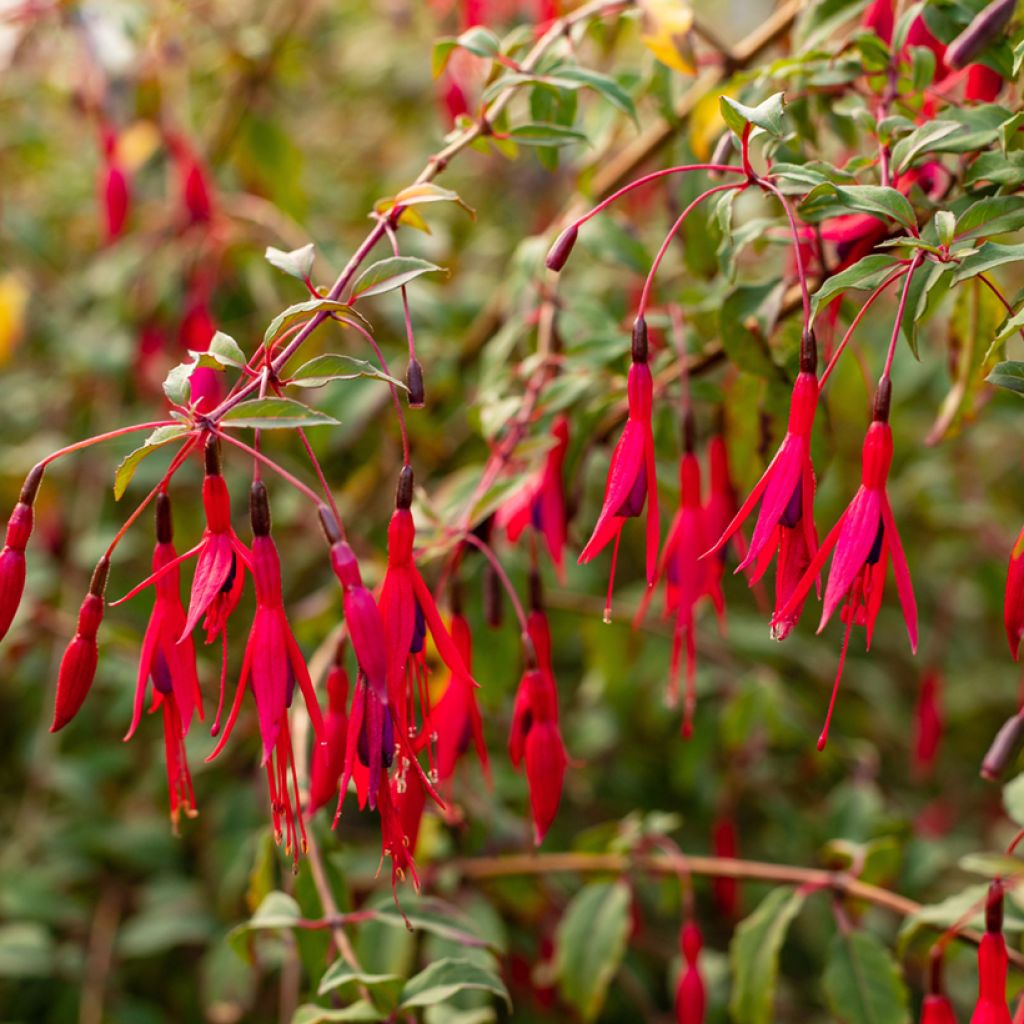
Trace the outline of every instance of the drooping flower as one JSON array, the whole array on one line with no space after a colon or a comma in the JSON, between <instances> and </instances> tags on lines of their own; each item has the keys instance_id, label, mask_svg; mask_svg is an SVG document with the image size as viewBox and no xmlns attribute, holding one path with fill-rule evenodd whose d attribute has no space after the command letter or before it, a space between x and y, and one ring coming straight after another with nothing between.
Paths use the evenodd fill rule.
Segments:
<instances>
[{"instance_id":1,"label":"drooping flower","mask_svg":"<svg viewBox=\"0 0 1024 1024\"><path fill-rule=\"evenodd\" d=\"M315 745L311 757L309 806L306 813L311 814L339 795L339 784L343 771L347 742L349 677L343 662L343 645L339 645L338 651L327 678L328 708L325 718L325 743Z\"/></svg>"},{"instance_id":2,"label":"drooping flower","mask_svg":"<svg viewBox=\"0 0 1024 1024\"><path fill-rule=\"evenodd\" d=\"M1003 883L997 878L990 884L986 907L986 930L980 942L978 951L979 991L978 998L969 1024L1012 1024L1006 993L1008 961L1006 943L1002 933L1003 921Z\"/></svg>"},{"instance_id":3,"label":"drooping flower","mask_svg":"<svg viewBox=\"0 0 1024 1024\"><path fill-rule=\"evenodd\" d=\"M842 616L846 629L838 670L824 727L818 742L819 750L825 746L852 626L863 625L866 631L866 645L869 650L874 626L881 603L889 561L891 556L897 589L912 650L917 649L917 610L909 571L886 490L886 486L893 453L892 433L888 418L891 395L891 381L886 376L880 383L875 397L873 417L864 442L861 486L835 526L827 536L785 605L777 611L773 622L785 620L805 597L821 571L828 556L835 550L824 597L822 617L818 629L820 634L836 609L843 605Z\"/></svg>"},{"instance_id":4,"label":"drooping flower","mask_svg":"<svg viewBox=\"0 0 1024 1024\"><path fill-rule=\"evenodd\" d=\"M1024 529L1021 530L1011 551L1009 563L1004 602L1004 623L1011 652L1015 660L1019 659L1021 640L1024 635Z\"/></svg>"},{"instance_id":5,"label":"drooping flower","mask_svg":"<svg viewBox=\"0 0 1024 1024\"><path fill-rule=\"evenodd\" d=\"M709 490L704 507L704 527L707 537L717 539L725 532L738 510L738 502L730 471L728 448L724 434L717 431L708 442ZM726 562L726 546L717 551L717 557L710 562L715 587L720 590ZM741 531L735 531L730 539L738 559L742 561L746 552L746 541Z\"/></svg>"},{"instance_id":6,"label":"drooping flower","mask_svg":"<svg viewBox=\"0 0 1024 1024\"><path fill-rule=\"evenodd\" d=\"M547 669L541 661L546 623L542 613L534 612L531 616L530 633L541 641L535 660L522 677L515 699L509 743L510 758L515 768L524 763L529 789L536 845L540 845L554 819L560 802L568 760L558 722L558 695L549 660Z\"/></svg>"},{"instance_id":7,"label":"drooping flower","mask_svg":"<svg viewBox=\"0 0 1024 1024\"><path fill-rule=\"evenodd\" d=\"M722 812L712 823L712 850L716 857L735 859L738 855L738 838L735 820L729 813ZM740 885L737 879L719 875L712 880L712 890L718 910L726 920L735 920L739 917L740 901Z\"/></svg>"},{"instance_id":8,"label":"drooping flower","mask_svg":"<svg viewBox=\"0 0 1024 1024\"><path fill-rule=\"evenodd\" d=\"M947 997L943 995L927 994L922 1003L921 1024L956 1024L956 1019L954 1011Z\"/></svg>"},{"instance_id":9,"label":"drooping flower","mask_svg":"<svg viewBox=\"0 0 1024 1024\"><path fill-rule=\"evenodd\" d=\"M931 669L922 678L915 710L914 765L918 774L922 776L929 775L933 770L942 736L943 726L941 687L941 678L937 670Z\"/></svg>"},{"instance_id":10,"label":"drooping flower","mask_svg":"<svg viewBox=\"0 0 1024 1024\"><path fill-rule=\"evenodd\" d=\"M528 524L538 532L542 534L560 580L565 580L564 551L566 540L566 510L562 474L569 442L568 419L560 415L554 422L550 431L556 442L548 451L543 465L502 505L496 516L496 525L505 529L510 542L515 543Z\"/></svg>"},{"instance_id":11,"label":"drooping flower","mask_svg":"<svg viewBox=\"0 0 1024 1024\"><path fill-rule=\"evenodd\" d=\"M252 572L252 559L248 549L237 536L231 524L230 499L225 481L221 473L217 438L211 435L205 447L206 470L202 493L206 525L199 543L189 550L166 563L112 605L121 604L177 569L182 562L195 556L197 560L186 618L179 639L184 640L202 619L208 645L220 638L226 652L228 619L239 601L244 583L243 569ZM219 730L225 687L226 654L224 655L218 711L212 730L215 736Z\"/></svg>"},{"instance_id":12,"label":"drooping flower","mask_svg":"<svg viewBox=\"0 0 1024 1024\"><path fill-rule=\"evenodd\" d=\"M696 700L696 656L695 609L703 597L709 596L718 615L724 615L724 603L711 558L701 558L709 540L705 526L705 510L701 500L700 464L693 450L692 418L687 415L686 442L680 464L680 507L672 523L658 566L657 580L665 580L665 618L675 618L666 703L673 707L678 705L684 643L686 656L684 710L682 733L688 739L692 734ZM648 591L636 616L636 625L645 617L653 591Z\"/></svg>"},{"instance_id":13,"label":"drooping flower","mask_svg":"<svg viewBox=\"0 0 1024 1024\"><path fill-rule=\"evenodd\" d=\"M646 576L649 587L654 585L660 537L655 457L652 424L653 398L653 381L648 363L647 328L644 320L638 317L633 328L632 361L628 377L628 418L622 435L612 455L602 508L592 534L578 559L580 564L588 563L613 540L614 546L605 614L606 621L610 621L610 609L618 550L622 529L627 519L639 516L646 501Z\"/></svg>"},{"instance_id":14,"label":"drooping flower","mask_svg":"<svg viewBox=\"0 0 1024 1024\"><path fill-rule=\"evenodd\" d=\"M389 525L387 569L380 589L379 608L384 625L387 648L387 683L389 700L396 714L396 724L411 738L417 737L426 723L440 724L432 717L426 645L428 635L457 686L464 689L476 686L464 664L457 648L442 620L430 591L415 564L413 557L415 527L411 512L413 492L413 474L410 466L404 466L401 472L396 499L396 508ZM427 735L424 740L433 763L433 736Z\"/></svg>"},{"instance_id":15,"label":"drooping flower","mask_svg":"<svg viewBox=\"0 0 1024 1024\"><path fill-rule=\"evenodd\" d=\"M806 332L801 347L800 371L794 385L786 434L775 456L748 497L709 552L709 556L721 551L760 501L758 517L748 548L736 571L741 571L753 564L750 582L755 584L763 575L777 552L779 557L776 573L776 604L772 622L773 637L783 640L799 617L803 603L790 600L797 581L817 549L817 535L813 515L815 480L810 444L819 391L816 369L817 360L815 339L812 332Z\"/></svg>"},{"instance_id":16,"label":"drooping flower","mask_svg":"<svg viewBox=\"0 0 1024 1024\"><path fill-rule=\"evenodd\" d=\"M213 193L207 174L198 156L183 137L175 133L168 136L168 144L174 160L174 166L181 207L189 224L197 224L209 222L213 217L214 210Z\"/></svg>"},{"instance_id":17,"label":"drooping flower","mask_svg":"<svg viewBox=\"0 0 1024 1024\"><path fill-rule=\"evenodd\" d=\"M97 564L91 579L88 592L80 608L76 633L64 653L59 670L56 694L54 718L50 728L51 733L56 732L65 726L79 711L93 683L98 661L97 633L104 614L104 593L110 566L109 558L104 556Z\"/></svg>"},{"instance_id":18,"label":"drooping flower","mask_svg":"<svg viewBox=\"0 0 1024 1024\"><path fill-rule=\"evenodd\" d=\"M283 605L280 559L272 537L269 505L265 485L257 479L251 488L251 522L253 534L251 564L256 594L256 610L245 651L236 695L226 724L217 746L206 760L213 760L224 747L236 722L247 686L251 686L256 705L263 748L262 762L267 770L275 832L279 842L284 835L287 850L298 860L299 845L305 851L306 837L296 778L288 715L297 683L304 700L317 745L325 743L324 723L306 663L290 629Z\"/></svg>"},{"instance_id":19,"label":"drooping flower","mask_svg":"<svg viewBox=\"0 0 1024 1024\"><path fill-rule=\"evenodd\" d=\"M450 626L451 637L467 673L451 673L445 691L432 709L433 730L437 735L437 768L439 780L443 781L452 778L457 761L472 742L486 777L490 782L490 768L487 750L483 735L482 719L472 678L472 639L469 624L462 614L457 585L451 588L453 611Z\"/></svg>"},{"instance_id":20,"label":"drooping flower","mask_svg":"<svg viewBox=\"0 0 1024 1024\"><path fill-rule=\"evenodd\" d=\"M688 920L683 925L680 932L680 948L684 961L683 969L680 974L675 996L675 1014L677 1024L703 1024L705 1016L705 1004L706 1000L704 983L699 970L699 957L702 946L702 936L698 926L693 920Z\"/></svg>"},{"instance_id":21,"label":"drooping flower","mask_svg":"<svg viewBox=\"0 0 1024 1024\"><path fill-rule=\"evenodd\" d=\"M202 720L203 712L192 636L181 637L186 618L180 595L178 570L176 566L155 582L155 600L142 644L132 719L124 740L130 740L140 723L149 682L153 682L151 713L162 710L171 819L176 830L181 811L191 818L197 813L184 742L195 712ZM152 559L153 571L157 572L176 559L170 501L165 491L156 496L156 524L157 542Z\"/></svg>"},{"instance_id":22,"label":"drooping flower","mask_svg":"<svg viewBox=\"0 0 1024 1024\"><path fill-rule=\"evenodd\" d=\"M25 551L33 529L33 505L43 473L42 468L36 466L25 480L17 502L7 523L4 548L0 551L0 641L8 631L22 599L26 575Z\"/></svg>"},{"instance_id":23,"label":"drooping flower","mask_svg":"<svg viewBox=\"0 0 1024 1024\"><path fill-rule=\"evenodd\" d=\"M104 155L103 167L100 182L100 202L103 213L105 238L108 243L115 241L123 233L127 218L130 198L128 180L127 176L117 157L117 136L111 128L105 126L102 139Z\"/></svg>"}]
</instances>

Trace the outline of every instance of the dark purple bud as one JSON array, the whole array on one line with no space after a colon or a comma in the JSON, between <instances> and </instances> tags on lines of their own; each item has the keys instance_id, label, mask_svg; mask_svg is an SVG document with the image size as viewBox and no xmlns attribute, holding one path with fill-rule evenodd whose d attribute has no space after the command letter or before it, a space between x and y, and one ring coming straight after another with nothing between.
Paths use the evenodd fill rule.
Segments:
<instances>
[{"instance_id":1,"label":"dark purple bud","mask_svg":"<svg viewBox=\"0 0 1024 1024\"><path fill-rule=\"evenodd\" d=\"M1016 5L1016 0L992 0L948 46L945 53L945 61L949 66L959 69L973 62L974 58L1000 37L1012 18Z\"/></svg>"},{"instance_id":2,"label":"dark purple bud","mask_svg":"<svg viewBox=\"0 0 1024 1024\"><path fill-rule=\"evenodd\" d=\"M401 470L396 493L396 509L410 509L412 503L414 483L414 476L412 468L408 465L404 465Z\"/></svg>"},{"instance_id":3,"label":"dark purple bud","mask_svg":"<svg viewBox=\"0 0 1024 1024\"><path fill-rule=\"evenodd\" d=\"M173 523L170 499L166 493L161 491L157 495L155 500L156 526L156 533L158 544L170 544L173 540Z\"/></svg>"},{"instance_id":4,"label":"dark purple bud","mask_svg":"<svg viewBox=\"0 0 1024 1024\"><path fill-rule=\"evenodd\" d=\"M265 486L261 480L255 480L251 486L250 499L250 517L252 532L255 537L266 537L270 535L271 527L271 518L267 491Z\"/></svg>"},{"instance_id":5,"label":"dark purple bud","mask_svg":"<svg viewBox=\"0 0 1024 1024\"><path fill-rule=\"evenodd\" d=\"M578 236L578 226L574 224L562 231L551 247L546 258L546 266L551 270L556 272L561 271L573 249Z\"/></svg>"},{"instance_id":6,"label":"dark purple bud","mask_svg":"<svg viewBox=\"0 0 1024 1024\"><path fill-rule=\"evenodd\" d=\"M412 408L422 408L425 403L425 396L423 370L419 361L414 358L410 360L407 371L406 382L408 390L408 405Z\"/></svg>"},{"instance_id":7,"label":"dark purple bud","mask_svg":"<svg viewBox=\"0 0 1024 1024\"><path fill-rule=\"evenodd\" d=\"M800 352L800 372L807 373L816 373L817 365L817 350L816 339L813 329L806 329L802 336Z\"/></svg>"},{"instance_id":8,"label":"dark purple bud","mask_svg":"<svg viewBox=\"0 0 1024 1024\"><path fill-rule=\"evenodd\" d=\"M890 377L886 376L880 380L875 393L872 412L872 421L884 423L888 422L891 406L892 386Z\"/></svg>"},{"instance_id":9,"label":"dark purple bud","mask_svg":"<svg viewBox=\"0 0 1024 1024\"><path fill-rule=\"evenodd\" d=\"M1024 728L1024 720L1016 713L1004 723L993 740L983 760L980 773L983 778L989 781L996 781L1001 777L1016 754Z\"/></svg>"}]
</instances>

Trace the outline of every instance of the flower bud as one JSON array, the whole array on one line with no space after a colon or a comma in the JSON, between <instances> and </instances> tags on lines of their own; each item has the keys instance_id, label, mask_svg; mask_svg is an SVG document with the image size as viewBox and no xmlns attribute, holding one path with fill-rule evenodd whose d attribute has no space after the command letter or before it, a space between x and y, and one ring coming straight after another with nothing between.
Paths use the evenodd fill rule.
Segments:
<instances>
[{"instance_id":1,"label":"flower bud","mask_svg":"<svg viewBox=\"0 0 1024 1024\"><path fill-rule=\"evenodd\" d=\"M633 364L647 364L649 351L647 325L643 316L638 316L634 322L632 333L631 355Z\"/></svg>"},{"instance_id":2,"label":"flower bud","mask_svg":"<svg viewBox=\"0 0 1024 1024\"><path fill-rule=\"evenodd\" d=\"M50 732L58 732L77 714L90 690L96 671L98 656L96 636L104 614L104 594L109 568L109 559L105 556L97 565L91 581L89 591L80 608L77 632L65 652L59 670L54 717Z\"/></svg>"},{"instance_id":3,"label":"flower bud","mask_svg":"<svg viewBox=\"0 0 1024 1024\"><path fill-rule=\"evenodd\" d=\"M422 408L425 404L425 396L423 370L419 361L414 358L409 361L406 380L408 391L408 404L410 408Z\"/></svg>"},{"instance_id":4,"label":"flower bud","mask_svg":"<svg viewBox=\"0 0 1024 1024\"><path fill-rule=\"evenodd\" d=\"M1019 714L1015 714L1004 723L995 736L983 760L980 772L981 776L989 781L996 781L1004 772L1016 754L1024 728L1024 721Z\"/></svg>"},{"instance_id":5,"label":"flower bud","mask_svg":"<svg viewBox=\"0 0 1024 1024\"><path fill-rule=\"evenodd\" d=\"M574 224L562 231L549 250L545 262L548 269L557 272L562 270L575 245L578 235L578 225Z\"/></svg>"},{"instance_id":6,"label":"flower bud","mask_svg":"<svg viewBox=\"0 0 1024 1024\"><path fill-rule=\"evenodd\" d=\"M258 480L252 483L250 495L250 516L252 532L255 537L268 537L271 530L271 518L268 497L266 488L262 481Z\"/></svg>"},{"instance_id":7,"label":"flower bud","mask_svg":"<svg viewBox=\"0 0 1024 1024\"><path fill-rule=\"evenodd\" d=\"M1003 33L1012 18L1016 5L1016 0L994 0L979 12L969 24L948 46L945 53L945 62L951 67L958 69L963 68L992 43Z\"/></svg>"}]
</instances>

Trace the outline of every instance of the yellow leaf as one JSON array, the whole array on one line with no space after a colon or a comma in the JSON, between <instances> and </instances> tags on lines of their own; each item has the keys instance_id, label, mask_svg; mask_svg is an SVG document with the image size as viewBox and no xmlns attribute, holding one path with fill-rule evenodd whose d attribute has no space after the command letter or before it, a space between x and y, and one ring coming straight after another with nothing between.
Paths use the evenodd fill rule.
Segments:
<instances>
[{"instance_id":1,"label":"yellow leaf","mask_svg":"<svg viewBox=\"0 0 1024 1024\"><path fill-rule=\"evenodd\" d=\"M23 279L14 272L0 276L0 365L7 362L24 335L26 314L29 295L29 290Z\"/></svg>"},{"instance_id":2,"label":"yellow leaf","mask_svg":"<svg viewBox=\"0 0 1024 1024\"><path fill-rule=\"evenodd\" d=\"M147 162L154 153L162 144L159 130L153 122L148 120L137 120L124 129L117 137L117 159L126 170L134 172Z\"/></svg>"},{"instance_id":3,"label":"yellow leaf","mask_svg":"<svg viewBox=\"0 0 1024 1024\"><path fill-rule=\"evenodd\" d=\"M661 63L686 75L695 74L695 67L689 37L693 22L693 12L683 0L639 0L644 17L644 33L641 37L643 43Z\"/></svg>"},{"instance_id":4,"label":"yellow leaf","mask_svg":"<svg viewBox=\"0 0 1024 1024\"><path fill-rule=\"evenodd\" d=\"M735 99L740 89L735 85L727 85L702 97L695 106L689 118L688 130L690 146L698 160L705 161L710 158L713 148L726 127L720 108L720 97L725 94Z\"/></svg>"}]
</instances>

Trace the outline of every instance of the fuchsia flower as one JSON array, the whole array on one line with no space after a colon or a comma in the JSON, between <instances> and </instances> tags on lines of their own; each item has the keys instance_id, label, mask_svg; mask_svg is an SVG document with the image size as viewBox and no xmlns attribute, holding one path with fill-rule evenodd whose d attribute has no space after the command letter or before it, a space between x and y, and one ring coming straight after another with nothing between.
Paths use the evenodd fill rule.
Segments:
<instances>
[{"instance_id":1,"label":"fuchsia flower","mask_svg":"<svg viewBox=\"0 0 1024 1024\"><path fill-rule=\"evenodd\" d=\"M196 712L202 720L203 712L192 636L181 637L186 618L180 597L177 565L155 582L155 600L142 645L132 719L124 741L133 736L141 720L148 684L152 680L153 699L150 711L162 710L171 819L176 830L181 810L190 818L197 814L184 741ZM155 573L176 560L170 500L165 492L156 495L156 525L157 539L152 562Z\"/></svg>"},{"instance_id":2,"label":"fuchsia flower","mask_svg":"<svg viewBox=\"0 0 1024 1024\"><path fill-rule=\"evenodd\" d=\"M1012 1024L1006 996L1006 988L1008 961L1005 939L1002 933L1003 919L1003 884L997 879L990 884L986 908L986 930L980 942L978 951L979 989L978 999L970 1020L970 1024Z\"/></svg>"},{"instance_id":3,"label":"fuchsia flower","mask_svg":"<svg viewBox=\"0 0 1024 1024\"><path fill-rule=\"evenodd\" d=\"M638 317L633 328L632 361L628 377L628 418L622 435L612 455L603 504L592 535L579 557L580 565L589 562L614 539L614 547L605 616L610 622L610 607L621 531L627 519L639 515L647 502L646 541L646 574L648 586L654 586L660 538L656 471L652 423L653 382L648 362L647 328L644 320Z\"/></svg>"},{"instance_id":4,"label":"fuchsia flower","mask_svg":"<svg viewBox=\"0 0 1024 1024\"><path fill-rule=\"evenodd\" d=\"M738 510L738 502L730 471L728 448L725 437L721 432L711 436L708 446L709 482L710 488L704 507L704 523L708 538L718 538L725 532ZM726 560L726 552L724 547L717 552L717 557L710 562L716 585L720 590ZM739 560L745 557L747 547L745 537L741 531L735 531L730 539Z\"/></svg>"},{"instance_id":5,"label":"fuchsia flower","mask_svg":"<svg viewBox=\"0 0 1024 1024\"><path fill-rule=\"evenodd\" d=\"M386 644L388 698L396 716L396 725L409 737L417 736L423 724L431 719L436 727L441 724L431 714L425 641L429 633L437 651L453 678L452 685L471 689L476 686L441 618L431 593L413 561L415 527L410 509L413 495L413 475L411 467L405 466L401 471L396 500L396 509L389 524L388 545L388 563L380 593L379 606L385 632ZM429 734L425 739L432 758ZM419 727L416 712L417 703L419 707Z\"/></svg>"},{"instance_id":6,"label":"fuchsia flower","mask_svg":"<svg viewBox=\"0 0 1024 1024\"><path fill-rule=\"evenodd\" d=\"M675 996L675 1015L677 1024L703 1024L705 1017L705 987L699 971L699 957L702 946L702 938L699 926L691 920L684 923L680 932L680 947L684 960L684 967L680 974Z\"/></svg>"},{"instance_id":7,"label":"fuchsia flower","mask_svg":"<svg viewBox=\"0 0 1024 1024\"><path fill-rule=\"evenodd\" d=\"M7 523L4 548L0 551L0 641L8 631L22 599L26 574L25 551L33 529L33 505L43 473L42 468L36 467L29 475L23 485L18 500Z\"/></svg>"},{"instance_id":8,"label":"fuchsia flower","mask_svg":"<svg viewBox=\"0 0 1024 1024\"><path fill-rule=\"evenodd\" d=\"M712 560L701 560L707 545L704 508L701 502L700 465L693 451L692 419L687 415L684 451L680 465L680 507L671 525L658 566L656 581L664 578L666 590L664 616L675 616L667 702L672 707L678 705L683 643L686 648L686 682L682 733L687 739L692 735L696 698L696 658L695 609L702 597L709 596L720 619L724 614L724 600ZM648 591L636 616L635 625L645 617L653 591Z\"/></svg>"},{"instance_id":9,"label":"fuchsia flower","mask_svg":"<svg viewBox=\"0 0 1024 1024\"><path fill-rule=\"evenodd\" d=\"M90 582L89 590L80 608L76 633L63 656L59 671L55 702L54 718L50 728L51 733L59 731L77 714L89 692L94 679L98 660L97 632L104 614L104 593L110 566L109 559L105 555L96 566Z\"/></svg>"},{"instance_id":10,"label":"fuchsia flower","mask_svg":"<svg viewBox=\"0 0 1024 1024\"><path fill-rule=\"evenodd\" d=\"M1021 640L1024 635L1024 529L1021 530L1011 551L1008 570L1004 602L1004 623L1012 656L1016 661L1019 657Z\"/></svg>"},{"instance_id":11,"label":"fuchsia flower","mask_svg":"<svg viewBox=\"0 0 1024 1024\"><path fill-rule=\"evenodd\" d=\"M506 530L509 541L515 543L529 524L543 536L560 580L565 581L564 552L567 531L565 501L562 476L569 440L568 419L564 416L557 416L550 431L556 442L547 453L543 466L509 498L496 514L496 525Z\"/></svg>"},{"instance_id":12,"label":"fuchsia flower","mask_svg":"<svg viewBox=\"0 0 1024 1024\"><path fill-rule=\"evenodd\" d=\"M732 859L738 857L738 839L735 821L729 814L723 813L714 820L712 827L712 849L715 856ZM728 920L738 919L740 904L740 887L737 879L721 876L712 879L712 890L717 907L721 915Z\"/></svg>"},{"instance_id":13,"label":"fuchsia flower","mask_svg":"<svg viewBox=\"0 0 1024 1024\"><path fill-rule=\"evenodd\" d=\"M956 1018L952 1007L947 997L943 995L929 994L923 999L920 1024L956 1024Z\"/></svg>"},{"instance_id":14,"label":"fuchsia flower","mask_svg":"<svg viewBox=\"0 0 1024 1024\"><path fill-rule=\"evenodd\" d=\"M458 589L453 587L453 613L450 626L451 637L466 670L464 674L451 673L446 689L431 711L433 731L437 733L437 770L440 781L450 779L454 773L457 760L469 747L471 740L486 777L490 784L490 768L487 750L483 735L482 719L472 678L472 640L469 625L456 604Z\"/></svg>"},{"instance_id":15,"label":"fuchsia flower","mask_svg":"<svg viewBox=\"0 0 1024 1024\"><path fill-rule=\"evenodd\" d=\"M212 220L214 211L213 194L206 172L199 158L183 137L176 134L168 135L168 145L175 162L175 171L182 210L191 224L205 223Z\"/></svg>"},{"instance_id":16,"label":"fuchsia flower","mask_svg":"<svg viewBox=\"0 0 1024 1024\"><path fill-rule=\"evenodd\" d=\"M568 760L558 722L558 693L552 669L550 631L544 611L535 608L528 617L528 627L536 662L523 675L515 698L509 742L509 755L514 766L518 768L524 761L529 789L534 828L535 844L540 845L554 819L560 802Z\"/></svg>"},{"instance_id":17,"label":"fuchsia flower","mask_svg":"<svg viewBox=\"0 0 1024 1024\"><path fill-rule=\"evenodd\" d=\"M339 645L335 660L327 677L328 709L325 719L325 743L314 745L311 760L309 804L306 813L311 814L339 795L339 783L344 767L345 752L347 744L349 678L343 663L343 645Z\"/></svg>"},{"instance_id":18,"label":"fuchsia flower","mask_svg":"<svg viewBox=\"0 0 1024 1024\"><path fill-rule=\"evenodd\" d=\"M845 601L841 616L847 626L839 667L824 727L818 742L819 750L824 748L841 676L851 629L854 624L863 625L866 631L866 645L869 650L874 626L881 602L890 555L912 651L917 649L917 610L910 575L886 490L886 485L893 452L892 432L888 420L892 382L884 376L876 392L873 416L863 447L862 484L853 499L826 538L784 606L776 611L773 623L786 621L805 598L834 548L835 553L829 575L818 632L822 631L835 610Z\"/></svg>"},{"instance_id":19,"label":"fuchsia flower","mask_svg":"<svg viewBox=\"0 0 1024 1024\"><path fill-rule=\"evenodd\" d=\"M108 243L115 241L123 232L127 219L130 197L127 176L117 159L117 137L111 128L107 127L103 129L104 164L100 185L100 196L104 219L105 236Z\"/></svg>"},{"instance_id":20,"label":"fuchsia flower","mask_svg":"<svg viewBox=\"0 0 1024 1024\"><path fill-rule=\"evenodd\" d=\"M941 678L937 670L931 669L922 678L915 710L914 766L918 774L924 776L931 774L934 768L943 729L941 690Z\"/></svg>"},{"instance_id":21,"label":"fuchsia flower","mask_svg":"<svg viewBox=\"0 0 1024 1024\"><path fill-rule=\"evenodd\" d=\"M752 585L761 578L777 553L775 613L772 620L772 636L784 640L798 619L804 602L790 599L806 567L817 551L818 543L813 514L815 479L811 453L811 436L818 400L819 388L816 372L817 357L814 334L806 332L801 347L800 371L794 385L786 434L775 456L748 497L707 555L719 552L760 502L758 517L749 546L736 571L741 571L754 564L750 579Z\"/></svg>"},{"instance_id":22,"label":"fuchsia flower","mask_svg":"<svg viewBox=\"0 0 1024 1024\"><path fill-rule=\"evenodd\" d=\"M251 488L251 521L253 533L251 564L256 593L256 610L245 651L236 695L223 733L217 746L206 760L213 760L224 747L237 719L248 682L255 700L263 746L262 764L266 765L275 833L279 842L284 836L287 851L292 851L297 862L300 842L304 853L306 846L306 837L298 790L288 719L288 715L297 682L305 703L317 745L325 744L324 723L305 661L288 624L282 598L280 561L276 547L270 535L271 522L266 487L257 479Z\"/></svg>"}]
</instances>

